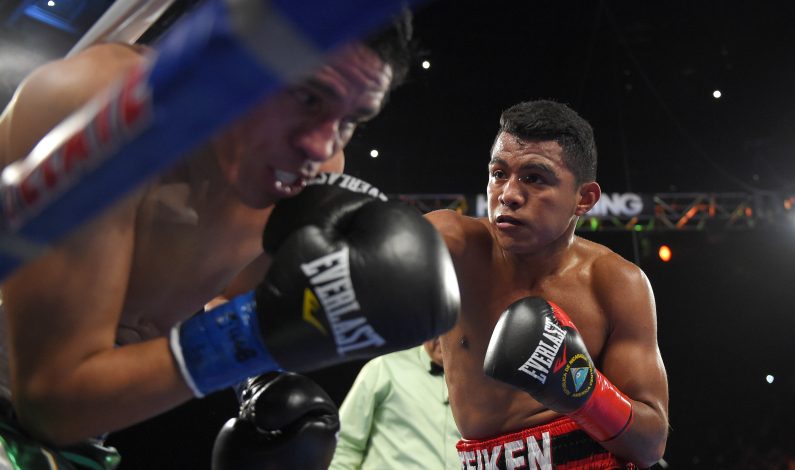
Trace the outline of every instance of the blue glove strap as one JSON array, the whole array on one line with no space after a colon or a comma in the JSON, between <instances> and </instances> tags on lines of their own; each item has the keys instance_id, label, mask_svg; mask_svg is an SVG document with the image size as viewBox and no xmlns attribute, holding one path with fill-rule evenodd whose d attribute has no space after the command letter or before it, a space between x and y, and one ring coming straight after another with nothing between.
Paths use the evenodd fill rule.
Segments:
<instances>
[{"instance_id":1,"label":"blue glove strap","mask_svg":"<svg viewBox=\"0 0 795 470\"><path fill-rule=\"evenodd\" d=\"M178 326L178 334L177 345L173 345L177 359L190 386L198 396L237 384L249 377L281 368L271 356L260 335L253 292L249 292L213 309L190 318Z\"/></svg>"}]
</instances>

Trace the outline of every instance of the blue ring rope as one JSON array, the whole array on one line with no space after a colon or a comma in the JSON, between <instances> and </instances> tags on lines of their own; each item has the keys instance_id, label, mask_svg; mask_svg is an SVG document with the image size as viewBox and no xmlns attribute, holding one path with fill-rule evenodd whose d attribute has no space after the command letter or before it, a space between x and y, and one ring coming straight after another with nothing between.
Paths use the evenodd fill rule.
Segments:
<instances>
[{"instance_id":1,"label":"blue ring rope","mask_svg":"<svg viewBox=\"0 0 795 470\"><path fill-rule=\"evenodd\" d=\"M157 45L157 56L149 70L138 70L125 77L125 84L114 89L99 103L89 104L76 113L83 119L73 119L71 133L57 127L50 134L61 134L60 142L45 149L42 161L33 168L27 181L9 176L7 168L0 183L0 280L39 253L18 246L46 247L85 222L138 185L172 165L189 150L283 84L287 78L309 71L316 63L304 60L291 66L295 70L274 70L273 64L263 63L262 53L286 46L282 44L260 44L264 39L273 39L261 31L241 29L235 19L274 21L274 16L321 58L337 46L365 35L384 23L407 2L400 0L302 0L209 0L173 26ZM57 169L71 168L71 174L54 179L43 167L48 164ZM107 127L114 131L109 141L103 141ZM54 188L45 190L47 180ZM80 151L92 147L95 151Z\"/></svg>"}]
</instances>

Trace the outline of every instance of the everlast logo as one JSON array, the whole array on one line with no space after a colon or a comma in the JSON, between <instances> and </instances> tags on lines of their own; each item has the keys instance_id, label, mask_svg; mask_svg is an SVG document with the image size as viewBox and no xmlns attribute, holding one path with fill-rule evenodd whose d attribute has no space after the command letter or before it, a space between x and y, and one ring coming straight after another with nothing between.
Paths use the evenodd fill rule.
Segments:
<instances>
[{"instance_id":1,"label":"everlast logo","mask_svg":"<svg viewBox=\"0 0 795 470\"><path fill-rule=\"evenodd\" d=\"M31 155L40 160L27 172L24 166L31 158L18 162L22 167L19 176L4 172L3 179L10 179L2 188L2 201L5 218L13 224L22 223L36 208L73 182L80 173L95 166L138 130L151 120L151 91L146 80L146 68L140 68L126 78L108 102L94 101L67 121L45 137ZM84 126L68 136L62 136L78 120L88 114L90 118ZM19 167L11 164L6 171Z\"/></svg>"},{"instance_id":2,"label":"everlast logo","mask_svg":"<svg viewBox=\"0 0 795 470\"><path fill-rule=\"evenodd\" d=\"M518 370L527 374L544 384L550 369L564 339L567 333L547 317L544 317L545 323L543 336L547 341L542 339L529 358Z\"/></svg>"},{"instance_id":3,"label":"everlast logo","mask_svg":"<svg viewBox=\"0 0 795 470\"><path fill-rule=\"evenodd\" d=\"M495 445L489 448L484 448L467 451L458 451L462 470L496 470L531 469L552 470L552 463L551 440L549 432L543 432L541 436L542 441L540 446L535 437L529 435L525 440L520 439Z\"/></svg>"},{"instance_id":4,"label":"everlast logo","mask_svg":"<svg viewBox=\"0 0 795 470\"><path fill-rule=\"evenodd\" d=\"M340 250L324 256L311 262L300 265L302 270L309 279L316 297L325 313L336 343L338 354L345 355L352 351L370 347L382 346L386 342L368 323L365 317L361 315L360 309L350 275L348 247L344 247Z\"/></svg>"},{"instance_id":5,"label":"everlast logo","mask_svg":"<svg viewBox=\"0 0 795 470\"><path fill-rule=\"evenodd\" d=\"M309 185L320 184L335 186L354 192L365 194L383 201L389 200L379 189L362 180L345 174L335 173L322 173L308 183Z\"/></svg>"}]
</instances>

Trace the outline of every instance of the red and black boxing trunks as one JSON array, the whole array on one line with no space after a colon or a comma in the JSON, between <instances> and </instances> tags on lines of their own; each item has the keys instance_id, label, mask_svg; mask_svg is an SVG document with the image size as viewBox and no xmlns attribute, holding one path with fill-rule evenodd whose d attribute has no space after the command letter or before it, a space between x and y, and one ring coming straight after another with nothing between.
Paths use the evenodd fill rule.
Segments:
<instances>
[{"instance_id":1,"label":"red and black boxing trunks","mask_svg":"<svg viewBox=\"0 0 795 470\"><path fill-rule=\"evenodd\" d=\"M461 440L457 445L462 470L494 470L531 469L553 470L637 469L633 464L623 462L606 450L583 431L570 418L562 417L547 424L486 440Z\"/></svg>"}]
</instances>

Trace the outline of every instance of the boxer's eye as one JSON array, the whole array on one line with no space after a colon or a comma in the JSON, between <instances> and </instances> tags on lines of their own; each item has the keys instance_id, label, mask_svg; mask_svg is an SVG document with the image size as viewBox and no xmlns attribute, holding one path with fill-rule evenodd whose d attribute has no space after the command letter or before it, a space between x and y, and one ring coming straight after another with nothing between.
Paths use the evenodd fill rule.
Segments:
<instances>
[{"instance_id":1,"label":"boxer's eye","mask_svg":"<svg viewBox=\"0 0 795 470\"><path fill-rule=\"evenodd\" d=\"M541 184L545 183L545 182L544 178L540 175L536 174L531 174L523 177L522 180L527 183L534 184Z\"/></svg>"},{"instance_id":2,"label":"boxer's eye","mask_svg":"<svg viewBox=\"0 0 795 470\"><path fill-rule=\"evenodd\" d=\"M321 101L320 97L317 94L306 88L300 87L302 88L295 88L290 91L291 96L301 105L308 108L313 109L319 106Z\"/></svg>"},{"instance_id":3,"label":"boxer's eye","mask_svg":"<svg viewBox=\"0 0 795 470\"><path fill-rule=\"evenodd\" d=\"M501 170L492 170L491 173L491 177L497 179L503 179L505 176L505 172Z\"/></svg>"}]
</instances>

